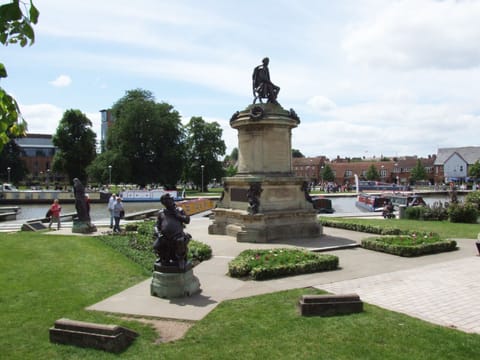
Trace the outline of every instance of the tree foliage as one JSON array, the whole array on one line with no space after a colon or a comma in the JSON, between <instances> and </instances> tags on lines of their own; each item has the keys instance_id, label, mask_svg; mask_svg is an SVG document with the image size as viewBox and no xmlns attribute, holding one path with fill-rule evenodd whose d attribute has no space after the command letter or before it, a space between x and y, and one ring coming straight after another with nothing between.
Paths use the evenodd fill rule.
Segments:
<instances>
[{"instance_id":1,"label":"tree foliage","mask_svg":"<svg viewBox=\"0 0 480 360\"><path fill-rule=\"evenodd\" d=\"M79 110L66 110L63 116L52 139L53 143L58 149L54 157L53 164L53 170L57 172L64 172L68 177L71 183L76 176L85 184L87 179L86 167L95 159L96 153L96 133L91 128L93 123Z\"/></svg>"},{"instance_id":2,"label":"tree foliage","mask_svg":"<svg viewBox=\"0 0 480 360\"><path fill-rule=\"evenodd\" d=\"M26 166L24 162L21 158L21 150L20 146L16 143L14 139L11 139L3 148L0 152L0 177L2 177L6 182L8 178L8 172L7 168L10 168L10 181L14 183L18 182L25 177L27 170Z\"/></svg>"},{"instance_id":3,"label":"tree foliage","mask_svg":"<svg viewBox=\"0 0 480 360\"><path fill-rule=\"evenodd\" d=\"M380 175L375 165L373 164L371 164L368 168L366 172L365 176L367 180L378 180L380 179Z\"/></svg>"},{"instance_id":4,"label":"tree foliage","mask_svg":"<svg viewBox=\"0 0 480 360\"><path fill-rule=\"evenodd\" d=\"M100 180L105 181L108 173L108 166L112 165L112 183L129 182L143 186L153 183L171 187L175 186L182 174L185 154L185 147L183 143L185 137L179 113L170 105L166 103L157 103L152 93L142 89L134 89L126 92L124 96L115 103L111 110L114 121L108 132L105 152L101 154L89 168L89 173L93 174Z\"/></svg>"},{"instance_id":5,"label":"tree foliage","mask_svg":"<svg viewBox=\"0 0 480 360\"><path fill-rule=\"evenodd\" d=\"M295 158L302 158L306 157L301 153L301 151L297 149L292 149L292 157Z\"/></svg>"},{"instance_id":6,"label":"tree foliage","mask_svg":"<svg viewBox=\"0 0 480 360\"><path fill-rule=\"evenodd\" d=\"M6 46L10 44L18 44L23 47L30 43L32 45L35 39L32 25L37 23L39 15L38 11L31 0L28 5L25 1L14 0L9 3L0 6L0 43ZM22 116L16 100L0 86L0 150L2 150L3 146L9 142L11 138L24 135L26 130L26 123ZM0 79L8 77L5 65L0 62Z\"/></svg>"},{"instance_id":7,"label":"tree foliage","mask_svg":"<svg viewBox=\"0 0 480 360\"><path fill-rule=\"evenodd\" d=\"M427 173L425 168L422 164L419 158L417 160L416 164L411 170L410 176L412 181L414 181L425 180L427 177Z\"/></svg>"},{"instance_id":8,"label":"tree foliage","mask_svg":"<svg viewBox=\"0 0 480 360\"><path fill-rule=\"evenodd\" d=\"M225 154L226 148L224 141L222 139L222 130L220 126L217 122L208 123L204 121L202 117L192 117L186 127L187 135L187 165L185 168L185 179L192 181L197 187L201 187L202 182L204 187L202 191L206 191L206 186L213 178L220 179L224 176L224 171L221 163L218 159Z\"/></svg>"},{"instance_id":9,"label":"tree foliage","mask_svg":"<svg viewBox=\"0 0 480 360\"><path fill-rule=\"evenodd\" d=\"M469 167L468 172L469 177L475 178L476 179L480 179L480 162L478 159L474 164Z\"/></svg>"},{"instance_id":10,"label":"tree foliage","mask_svg":"<svg viewBox=\"0 0 480 360\"><path fill-rule=\"evenodd\" d=\"M321 178L323 181L334 182L335 180L335 175L330 165L327 164L322 168L321 173Z\"/></svg>"}]
</instances>

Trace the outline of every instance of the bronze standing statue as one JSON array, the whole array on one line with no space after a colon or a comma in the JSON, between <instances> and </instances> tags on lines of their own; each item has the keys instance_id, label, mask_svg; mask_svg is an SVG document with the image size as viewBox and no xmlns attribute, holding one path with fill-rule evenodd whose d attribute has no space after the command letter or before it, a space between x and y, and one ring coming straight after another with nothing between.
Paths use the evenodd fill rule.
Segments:
<instances>
[{"instance_id":1,"label":"bronze standing statue","mask_svg":"<svg viewBox=\"0 0 480 360\"><path fill-rule=\"evenodd\" d=\"M252 81L253 93L254 99L253 104L255 104L257 99L262 103L262 99L267 99L268 103L278 104L277 99L278 94L281 88L275 85L271 81L268 67L269 63L269 58L267 57L262 60L262 65L255 67L252 77Z\"/></svg>"},{"instance_id":2,"label":"bronze standing statue","mask_svg":"<svg viewBox=\"0 0 480 360\"><path fill-rule=\"evenodd\" d=\"M164 266L170 266L177 267L182 270L186 268L188 244L191 238L190 234L184 232L184 224L190 223L190 217L185 213L183 209L176 207L174 200L169 194L165 194L159 199L166 208L159 211L155 228L155 233L157 238L153 246L154 250L158 257L157 262Z\"/></svg>"},{"instance_id":3,"label":"bronze standing statue","mask_svg":"<svg viewBox=\"0 0 480 360\"><path fill-rule=\"evenodd\" d=\"M89 223L90 219L87 206L86 198L85 189L83 185L78 178L73 178L74 187L75 207L77 212L78 220Z\"/></svg>"}]
</instances>

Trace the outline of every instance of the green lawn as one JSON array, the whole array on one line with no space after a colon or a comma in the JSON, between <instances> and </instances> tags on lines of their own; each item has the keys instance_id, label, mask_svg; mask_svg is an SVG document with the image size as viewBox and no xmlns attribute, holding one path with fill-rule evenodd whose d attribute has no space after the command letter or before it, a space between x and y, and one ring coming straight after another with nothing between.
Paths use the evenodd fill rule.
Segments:
<instances>
[{"instance_id":1,"label":"green lawn","mask_svg":"<svg viewBox=\"0 0 480 360\"><path fill-rule=\"evenodd\" d=\"M326 220L334 220L348 223L374 225L383 227L398 228L404 230L423 232L433 232L437 233L444 238L454 238L459 239L463 238L468 239L476 239L480 230L479 224L452 223L447 221L424 221L416 220L394 219L362 219L358 218L324 217L322 218Z\"/></svg>"},{"instance_id":2,"label":"green lawn","mask_svg":"<svg viewBox=\"0 0 480 360\"><path fill-rule=\"evenodd\" d=\"M94 237L65 236L26 232L15 234L0 234L0 359L111 359L115 358L138 359L377 359L474 359L480 347L480 336L440 327L366 304L362 314L325 318L299 316L296 307L300 295L316 291L309 289L288 291L244 299L223 302L206 317L191 328L184 339L172 343L155 345L156 334L151 327L102 313L85 311L86 307L145 279L145 270ZM140 336L126 352L115 355L91 349L83 349L70 346L51 344L48 339L48 330L61 316L77 320L119 324L139 332Z\"/></svg>"}]
</instances>

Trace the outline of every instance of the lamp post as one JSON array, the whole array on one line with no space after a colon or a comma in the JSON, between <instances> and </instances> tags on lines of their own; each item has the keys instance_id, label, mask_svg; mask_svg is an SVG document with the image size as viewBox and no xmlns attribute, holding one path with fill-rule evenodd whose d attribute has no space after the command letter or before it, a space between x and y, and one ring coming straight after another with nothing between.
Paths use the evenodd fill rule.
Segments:
<instances>
[{"instance_id":1,"label":"lamp post","mask_svg":"<svg viewBox=\"0 0 480 360\"><path fill-rule=\"evenodd\" d=\"M202 175L201 184L202 185L201 188L202 193L204 189L204 165L201 165L201 177Z\"/></svg>"},{"instance_id":2,"label":"lamp post","mask_svg":"<svg viewBox=\"0 0 480 360\"><path fill-rule=\"evenodd\" d=\"M46 187L48 190L49 186L49 181L50 169L47 169L46 172Z\"/></svg>"},{"instance_id":3,"label":"lamp post","mask_svg":"<svg viewBox=\"0 0 480 360\"><path fill-rule=\"evenodd\" d=\"M11 167L7 167L8 179L8 181L6 182L10 183L10 179L11 179L10 175L11 171Z\"/></svg>"},{"instance_id":4,"label":"lamp post","mask_svg":"<svg viewBox=\"0 0 480 360\"><path fill-rule=\"evenodd\" d=\"M111 184L111 174L112 166L110 165L108 166L109 172L109 187Z\"/></svg>"}]
</instances>

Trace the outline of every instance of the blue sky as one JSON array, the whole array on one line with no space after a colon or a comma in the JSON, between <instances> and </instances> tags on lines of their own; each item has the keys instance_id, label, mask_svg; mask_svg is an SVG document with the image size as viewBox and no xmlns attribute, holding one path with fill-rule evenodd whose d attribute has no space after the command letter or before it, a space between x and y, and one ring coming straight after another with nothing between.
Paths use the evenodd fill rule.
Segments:
<instances>
[{"instance_id":1,"label":"blue sky","mask_svg":"<svg viewBox=\"0 0 480 360\"><path fill-rule=\"evenodd\" d=\"M228 126L231 115L252 103L251 78L253 68L268 55L272 81L281 88L278 101L286 109L294 108L302 122L292 133L293 146L307 156L390 156L435 154L442 147L479 146L480 106L480 1L470 0L296 0L231 1L157 0L35 0L40 15L35 44L30 47L3 46L1 60L7 68L9 77L2 81L2 87L15 96L32 133L54 133L65 109L79 109L90 118L99 138L100 116L99 110L109 108L129 90L139 88L151 91L158 102L164 101L174 106L186 124L192 116L201 116L207 121L216 121L221 124L228 153L237 145L236 131Z\"/></svg>"}]
</instances>

